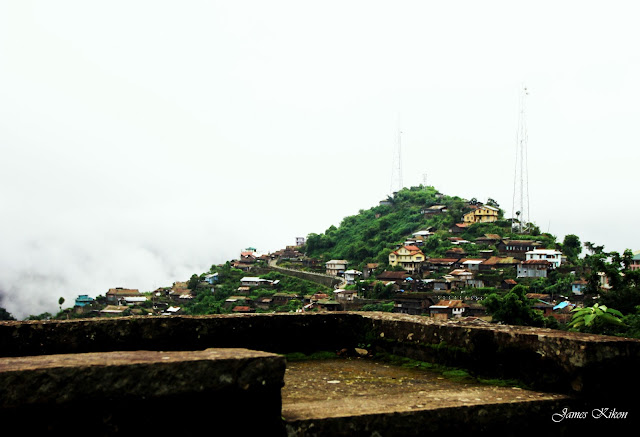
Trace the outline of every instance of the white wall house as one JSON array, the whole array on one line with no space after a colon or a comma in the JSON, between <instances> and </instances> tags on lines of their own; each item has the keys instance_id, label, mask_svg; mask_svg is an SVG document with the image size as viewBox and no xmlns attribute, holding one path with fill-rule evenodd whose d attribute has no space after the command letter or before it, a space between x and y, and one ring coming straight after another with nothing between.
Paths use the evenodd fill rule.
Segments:
<instances>
[{"instance_id":1,"label":"white wall house","mask_svg":"<svg viewBox=\"0 0 640 437\"><path fill-rule=\"evenodd\" d=\"M356 298L358 293L354 290L336 289L338 290L334 290L334 295L336 300L339 301L353 301L355 296Z\"/></svg>"},{"instance_id":2,"label":"white wall house","mask_svg":"<svg viewBox=\"0 0 640 437\"><path fill-rule=\"evenodd\" d=\"M525 253L526 260L546 260L551 264L551 268L555 268L559 267L562 261L562 253L559 251L551 249L534 249Z\"/></svg>"},{"instance_id":3,"label":"white wall house","mask_svg":"<svg viewBox=\"0 0 640 437\"><path fill-rule=\"evenodd\" d=\"M468 259L461 263L462 264L464 268L469 270L470 271L478 271L480 266L485 260L483 259Z\"/></svg>"},{"instance_id":4,"label":"white wall house","mask_svg":"<svg viewBox=\"0 0 640 437\"><path fill-rule=\"evenodd\" d=\"M248 287L252 287L264 285L277 285L279 282L279 280L275 280L275 281L264 279L257 277L243 277L241 280L241 286Z\"/></svg>"},{"instance_id":5,"label":"white wall house","mask_svg":"<svg viewBox=\"0 0 640 437\"><path fill-rule=\"evenodd\" d=\"M343 274L347 267L349 261L343 260L331 260L325 263L326 269L326 275L338 276Z\"/></svg>"},{"instance_id":6,"label":"white wall house","mask_svg":"<svg viewBox=\"0 0 640 437\"><path fill-rule=\"evenodd\" d=\"M355 284L355 282L362 274L362 272L356 270L350 269L352 270L346 270L344 273L344 279L346 280L347 284Z\"/></svg>"}]
</instances>

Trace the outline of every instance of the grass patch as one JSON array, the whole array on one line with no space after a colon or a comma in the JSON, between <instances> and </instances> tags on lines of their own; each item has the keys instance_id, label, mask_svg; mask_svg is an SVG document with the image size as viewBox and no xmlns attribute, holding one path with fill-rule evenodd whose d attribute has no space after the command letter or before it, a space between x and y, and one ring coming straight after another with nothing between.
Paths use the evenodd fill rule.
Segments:
<instances>
[{"instance_id":1,"label":"grass patch","mask_svg":"<svg viewBox=\"0 0 640 437\"><path fill-rule=\"evenodd\" d=\"M527 385L520 381L515 379L483 378L474 376L464 369L448 367L443 365L421 361L402 356L384 353L377 353L375 358L385 362L407 368L416 368L438 372L444 377L457 382L468 383L476 383L495 386L506 387L516 387L524 389L530 389Z\"/></svg>"},{"instance_id":2,"label":"grass patch","mask_svg":"<svg viewBox=\"0 0 640 437\"><path fill-rule=\"evenodd\" d=\"M462 369L452 369L448 370L442 371L442 375L447 378L459 382L475 382L478 380L475 378L466 371Z\"/></svg>"},{"instance_id":3,"label":"grass patch","mask_svg":"<svg viewBox=\"0 0 640 437\"><path fill-rule=\"evenodd\" d=\"M488 385L504 387L516 387L524 389L530 389L530 387L522 382L514 379L508 379L486 378L477 378L477 382Z\"/></svg>"},{"instance_id":4,"label":"grass patch","mask_svg":"<svg viewBox=\"0 0 640 437\"><path fill-rule=\"evenodd\" d=\"M286 360L289 362L299 361L316 360L333 359L338 358L337 353L330 351L318 351L310 354L306 354L301 352L294 352L285 354Z\"/></svg>"}]
</instances>

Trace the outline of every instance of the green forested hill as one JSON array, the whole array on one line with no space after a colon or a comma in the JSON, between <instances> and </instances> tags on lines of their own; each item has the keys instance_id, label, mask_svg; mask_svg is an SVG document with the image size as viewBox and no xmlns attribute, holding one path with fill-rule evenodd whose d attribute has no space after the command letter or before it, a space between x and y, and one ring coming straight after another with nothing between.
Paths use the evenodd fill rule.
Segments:
<instances>
[{"instance_id":1,"label":"green forested hill","mask_svg":"<svg viewBox=\"0 0 640 437\"><path fill-rule=\"evenodd\" d=\"M433 228L434 236L430 237L422 248L426 255L432 257L441 257L452 245L448 238L453 235L448 230L456 223L460 223L465 213L472 210L471 203L476 203L475 199L468 200L455 196L442 195L432 186L419 186L403 189L387 199L385 203L366 210L361 210L358 214L344 218L338 227L331 226L322 234L312 233L308 235L305 248L307 256L323 260L336 259L348 259L354 268L368 262L387 263L389 253L408 238L412 238L412 233L428 228ZM500 210L500 221L493 223L474 224L458 236L473 241L478 237L488 233L497 234L504 238L532 239L541 240L549 247L554 247L556 243L553 236L541 233L535 228L531 235L516 236L511 233L510 221L504 220ZM442 214L426 215L422 212L432 205L446 205L448 212ZM471 256L483 247L476 245L468 245L464 250ZM487 204L498 205L494 200L487 199Z\"/></svg>"}]
</instances>

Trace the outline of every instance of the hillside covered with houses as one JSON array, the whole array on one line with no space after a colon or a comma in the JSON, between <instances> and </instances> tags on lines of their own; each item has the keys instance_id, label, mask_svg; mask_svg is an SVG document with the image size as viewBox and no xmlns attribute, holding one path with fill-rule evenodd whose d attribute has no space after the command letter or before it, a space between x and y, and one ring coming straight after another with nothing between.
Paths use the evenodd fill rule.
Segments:
<instances>
[{"instance_id":1,"label":"hillside covered with houses","mask_svg":"<svg viewBox=\"0 0 640 437\"><path fill-rule=\"evenodd\" d=\"M295 244L273 253L262 253L252 247L240 250L237 258L169 286L146 292L116 286L96 298L79 295L72 308L63 309L55 318L137 315L188 315L288 311L391 311L444 319L458 319L480 323L499 322L563 328L578 308L590 307L599 302L623 312L629 322L638 313L639 298L640 252L606 253L604 247L581 241L577 235L567 235L562 242L531 223L521 223L506 217L496 200L465 199L440 193L433 187L419 186L401 190L373 207L343 219L339 226L331 226L325 232L296 238ZM514 318L519 308L506 308L514 302L531 312L531 319ZM54 317L46 314L34 318Z\"/></svg>"}]
</instances>

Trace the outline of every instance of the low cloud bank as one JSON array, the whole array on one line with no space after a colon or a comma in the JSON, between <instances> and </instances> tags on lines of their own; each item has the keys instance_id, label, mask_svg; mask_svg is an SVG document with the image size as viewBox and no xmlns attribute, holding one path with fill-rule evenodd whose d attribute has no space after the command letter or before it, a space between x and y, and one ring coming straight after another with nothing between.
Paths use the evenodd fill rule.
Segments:
<instances>
[{"instance_id":1,"label":"low cloud bank","mask_svg":"<svg viewBox=\"0 0 640 437\"><path fill-rule=\"evenodd\" d=\"M224 227L214 227L206 220L178 220L166 215L160 220L139 214L126 220L96 223L85 216L81 219L70 220L66 217L48 221L39 227L31 228L27 238L24 225L14 221L11 232L3 236L3 245L0 251L0 305L18 319L47 312L55 314L59 310L58 299L64 297L63 308L71 306L78 295L87 294L93 297L105 294L109 288L118 287L136 288L142 291L150 291L162 286L170 286L173 282L187 280L192 274L205 272L214 264L222 263L235 256L240 245L228 231L225 235Z\"/></svg>"}]
</instances>

